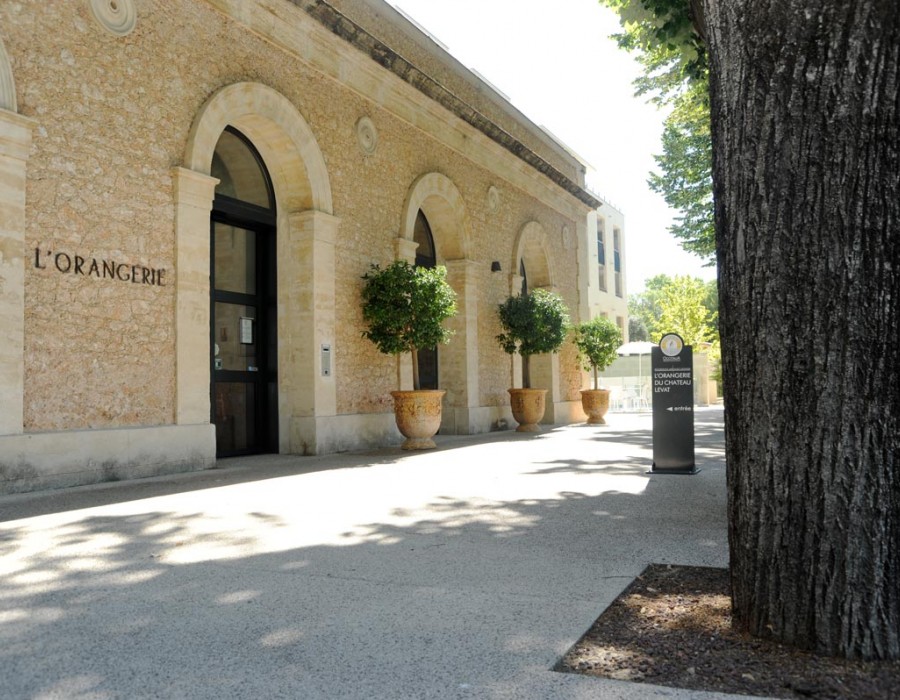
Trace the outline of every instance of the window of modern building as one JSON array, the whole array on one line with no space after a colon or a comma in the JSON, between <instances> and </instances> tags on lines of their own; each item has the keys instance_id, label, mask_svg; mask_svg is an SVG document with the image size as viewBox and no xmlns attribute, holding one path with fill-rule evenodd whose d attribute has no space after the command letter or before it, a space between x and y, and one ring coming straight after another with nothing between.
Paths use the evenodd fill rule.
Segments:
<instances>
[{"instance_id":1,"label":"window of modern building","mask_svg":"<svg viewBox=\"0 0 900 700\"><path fill-rule=\"evenodd\" d=\"M623 291L621 267L620 238L620 230L614 227L613 232L614 262L615 290L616 296L623 297Z\"/></svg>"},{"instance_id":2,"label":"window of modern building","mask_svg":"<svg viewBox=\"0 0 900 700\"><path fill-rule=\"evenodd\" d=\"M601 291L607 291L605 259L605 224L604 220L598 217L597 226L597 246L598 268L598 286Z\"/></svg>"}]
</instances>

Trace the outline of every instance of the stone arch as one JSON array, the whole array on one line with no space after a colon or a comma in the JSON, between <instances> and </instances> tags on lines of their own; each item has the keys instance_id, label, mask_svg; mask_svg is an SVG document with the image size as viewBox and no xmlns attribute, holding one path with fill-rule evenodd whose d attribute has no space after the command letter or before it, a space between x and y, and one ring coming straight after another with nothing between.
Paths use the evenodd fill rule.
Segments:
<instances>
[{"instance_id":1,"label":"stone arch","mask_svg":"<svg viewBox=\"0 0 900 700\"><path fill-rule=\"evenodd\" d=\"M289 212L312 209L329 214L333 213L331 188L324 159L309 125L294 105L285 97L270 87L257 83L242 82L230 85L219 90L202 106L192 126L188 139L184 161L185 167L195 172L209 175L214 149L223 130L230 125L244 133L252 142L266 163L271 175L279 208Z\"/></svg>"},{"instance_id":2,"label":"stone arch","mask_svg":"<svg viewBox=\"0 0 900 700\"><path fill-rule=\"evenodd\" d=\"M471 248L468 219L463 199L458 189L452 181L444 175L436 172L431 172L418 177L408 192L405 200L400 235L402 239L412 240L416 217L420 209L425 213L434 237L438 261L442 263L453 260L466 260L470 258Z\"/></svg>"},{"instance_id":3,"label":"stone arch","mask_svg":"<svg viewBox=\"0 0 900 700\"><path fill-rule=\"evenodd\" d=\"M542 225L535 221L530 221L523 226L517 238L513 253L511 280L511 293L516 293L520 288L522 279L519 275L520 263L524 262L530 288L542 288L551 289L554 285L554 277L550 257L547 252L547 238L546 233Z\"/></svg>"},{"instance_id":4,"label":"stone arch","mask_svg":"<svg viewBox=\"0 0 900 700\"><path fill-rule=\"evenodd\" d=\"M243 82L223 87L208 99L196 115L187 140L183 167L175 168L177 305L177 423L209 423L209 321L210 215L217 182L210 174L214 149L224 129L230 125L243 133L258 151L270 175L275 194L277 214L277 304L279 423L279 452L311 454L332 451L333 431L324 424L336 416L336 387L330 371L323 372L320 348L334 344L334 246L340 220L333 216L332 192L324 158L308 123L288 99L267 85Z\"/></svg>"},{"instance_id":5,"label":"stone arch","mask_svg":"<svg viewBox=\"0 0 900 700\"><path fill-rule=\"evenodd\" d=\"M453 334L449 344L439 347L439 386L447 391L442 414L442 432L449 434L468 434L477 430L475 411L478 401L477 302L476 265L471 259L472 247L468 217L464 201L456 185L445 175L431 171L417 178L408 191L403 207L397 256L411 261L415 257L414 228L419 209L423 211L428 221L434 240L437 262L447 268L448 281L456 293L458 314L446 323ZM411 388L411 359L402 357L400 369L401 381Z\"/></svg>"},{"instance_id":6,"label":"stone arch","mask_svg":"<svg viewBox=\"0 0 900 700\"><path fill-rule=\"evenodd\" d=\"M12 112L17 112L17 100L11 65L4 44L0 38L0 109L6 110Z\"/></svg>"},{"instance_id":7,"label":"stone arch","mask_svg":"<svg viewBox=\"0 0 900 700\"><path fill-rule=\"evenodd\" d=\"M554 292L554 275L550 256L547 251L547 235L542 225L536 221L529 221L521 229L515 244L510 279L511 294L517 294L521 290L522 278L519 273L520 263L524 263L529 289L543 288ZM560 379L558 354L533 356L529 362L532 386L549 390L543 422L553 423L557 405L560 399ZM513 365L514 381L518 381L521 370L521 358L515 355Z\"/></svg>"}]
</instances>

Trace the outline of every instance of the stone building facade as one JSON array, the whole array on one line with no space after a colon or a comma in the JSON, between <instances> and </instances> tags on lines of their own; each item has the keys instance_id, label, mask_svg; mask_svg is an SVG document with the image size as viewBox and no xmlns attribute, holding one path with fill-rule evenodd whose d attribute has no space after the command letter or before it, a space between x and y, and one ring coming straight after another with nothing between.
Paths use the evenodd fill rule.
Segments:
<instances>
[{"instance_id":1,"label":"stone building facade","mask_svg":"<svg viewBox=\"0 0 900 700\"><path fill-rule=\"evenodd\" d=\"M435 263L445 265L459 300L452 341L437 351L437 382L445 391L443 433L487 432L510 418L506 388L520 384L520 369L496 344L498 303L527 285L559 291L576 322L593 313L588 300L589 220L601 202L584 188L584 165L391 7L378 0L84 0L61 3L20 0L0 3L0 419L0 492L13 492L211 467L219 455L259 449L295 454L318 454L397 442L388 392L411 384L411 359L381 356L361 335L360 278L373 265L417 257L417 220L425 216ZM549 389L545 423L566 423L582 418L577 393L584 380L570 343L557 355L535 359L532 384Z\"/></svg>"}]
</instances>

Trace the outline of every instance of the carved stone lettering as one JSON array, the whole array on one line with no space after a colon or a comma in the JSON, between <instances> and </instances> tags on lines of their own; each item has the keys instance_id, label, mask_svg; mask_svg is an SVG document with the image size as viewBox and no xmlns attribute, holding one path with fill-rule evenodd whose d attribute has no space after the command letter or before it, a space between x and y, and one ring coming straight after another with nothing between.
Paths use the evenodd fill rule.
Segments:
<instances>
[{"instance_id":1,"label":"carved stone lettering","mask_svg":"<svg viewBox=\"0 0 900 700\"><path fill-rule=\"evenodd\" d=\"M54 262L57 269L61 272L66 273L70 272L72 265L72 259L67 253L57 253L54 258Z\"/></svg>"},{"instance_id":2,"label":"carved stone lettering","mask_svg":"<svg viewBox=\"0 0 900 700\"><path fill-rule=\"evenodd\" d=\"M164 287L165 269L155 268L108 259L99 259L95 257L63 252L43 251L39 248L34 248L34 269L41 270L55 269L59 272L64 274L71 273L84 276L92 276L98 279L108 279L142 285ZM52 268L48 268L47 262L48 258L52 260Z\"/></svg>"}]
</instances>

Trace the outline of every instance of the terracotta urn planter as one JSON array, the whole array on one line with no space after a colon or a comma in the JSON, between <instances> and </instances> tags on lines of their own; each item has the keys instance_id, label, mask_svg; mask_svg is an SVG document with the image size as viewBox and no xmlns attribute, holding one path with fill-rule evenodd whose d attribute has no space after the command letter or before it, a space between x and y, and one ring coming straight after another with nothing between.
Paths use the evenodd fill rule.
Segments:
<instances>
[{"instance_id":1,"label":"terracotta urn planter","mask_svg":"<svg viewBox=\"0 0 900 700\"><path fill-rule=\"evenodd\" d=\"M610 394L610 389L593 389L581 391L582 408L588 417L587 425L606 425L605 416L609 408Z\"/></svg>"},{"instance_id":2,"label":"terracotta urn planter","mask_svg":"<svg viewBox=\"0 0 900 700\"><path fill-rule=\"evenodd\" d=\"M410 391L395 391L391 392L394 402L395 419L398 429L406 439L400 448L407 450L434 449L436 445L432 439L439 429L441 424L442 400L446 392L442 390L412 390Z\"/></svg>"},{"instance_id":3,"label":"terracotta urn planter","mask_svg":"<svg viewBox=\"0 0 900 700\"><path fill-rule=\"evenodd\" d=\"M515 419L519 424L516 430L520 432L540 432L539 422L543 418L545 410L545 398L547 393L546 389L518 388L509 390L511 410Z\"/></svg>"}]
</instances>

